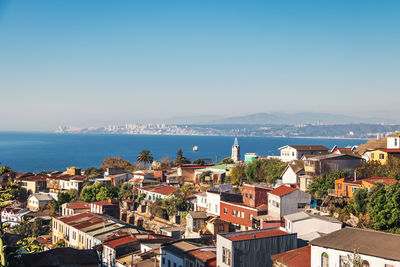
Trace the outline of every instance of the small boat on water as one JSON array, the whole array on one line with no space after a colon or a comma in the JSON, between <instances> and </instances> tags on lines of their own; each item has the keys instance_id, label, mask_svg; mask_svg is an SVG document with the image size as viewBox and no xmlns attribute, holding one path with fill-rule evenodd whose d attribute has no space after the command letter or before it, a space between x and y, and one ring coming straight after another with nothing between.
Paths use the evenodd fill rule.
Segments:
<instances>
[{"instance_id":1,"label":"small boat on water","mask_svg":"<svg viewBox=\"0 0 400 267\"><path fill-rule=\"evenodd\" d=\"M198 146L194 146L193 149L194 153L196 151L198 151Z\"/></svg>"}]
</instances>

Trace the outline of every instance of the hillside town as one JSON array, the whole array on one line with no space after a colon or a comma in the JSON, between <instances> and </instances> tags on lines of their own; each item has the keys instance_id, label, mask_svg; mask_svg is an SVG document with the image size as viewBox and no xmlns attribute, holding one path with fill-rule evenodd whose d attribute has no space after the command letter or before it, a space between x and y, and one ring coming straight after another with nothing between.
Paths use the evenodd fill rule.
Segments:
<instances>
[{"instance_id":1,"label":"hillside town","mask_svg":"<svg viewBox=\"0 0 400 267\"><path fill-rule=\"evenodd\" d=\"M293 267L365 266L400 267L400 133L395 133L358 146L329 148L321 145L288 145L279 148L280 156L265 156L241 150L238 138L233 139L231 156L218 162L205 158L191 161L178 149L175 159L154 160L150 150L142 150L133 162L117 157L106 157L101 166L84 169L76 167L38 173L21 173L9 166L0 166L1 230L0 266L99 266L118 267L141 266L178 267L278 266Z\"/></svg>"}]
</instances>

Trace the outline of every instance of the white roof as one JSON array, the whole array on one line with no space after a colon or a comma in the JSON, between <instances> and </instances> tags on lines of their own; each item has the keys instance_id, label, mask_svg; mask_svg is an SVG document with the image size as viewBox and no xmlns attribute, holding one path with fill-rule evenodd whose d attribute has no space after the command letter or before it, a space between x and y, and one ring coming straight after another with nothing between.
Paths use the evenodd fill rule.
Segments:
<instances>
[{"instance_id":1,"label":"white roof","mask_svg":"<svg viewBox=\"0 0 400 267\"><path fill-rule=\"evenodd\" d=\"M29 196L29 198L33 198L34 197L39 201L52 201L53 199L53 197L47 194L38 193L34 193L36 194L31 194L33 195Z\"/></svg>"}]
</instances>

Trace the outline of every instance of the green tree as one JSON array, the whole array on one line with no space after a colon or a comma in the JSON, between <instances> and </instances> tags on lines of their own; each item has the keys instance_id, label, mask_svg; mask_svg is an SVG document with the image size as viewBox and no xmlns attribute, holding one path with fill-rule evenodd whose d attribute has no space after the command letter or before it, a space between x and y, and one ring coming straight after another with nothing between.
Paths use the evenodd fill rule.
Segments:
<instances>
[{"instance_id":1,"label":"green tree","mask_svg":"<svg viewBox=\"0 0 400 267\"><path fill-rule=\"evenodd\" d=\"M177 151L177 155L175 161L174 159L174 163L176 166L180 166L184 164L190 164L190 160L183 156L183 152L182 149L180 149Z\"/></svg>"},{"instance_id":2,"label":"green tree","mask_svg":"<svg viewBox=\"0 0 400 267\"><path fill-rule=\"evenodd\" d=\"M221 164L234 164L233 158L232 160L230 157L226 157L228 158L224 158L220 163Z\"/></svg>"},{"instance_id":3,"label":"green tree","mask_svg":"<svg viewBox=\"0 0 400 267\"><path fill-rule=\"evenodd\" d=\"M197 159L192 162L192 163L196 165L201 165L199 166L205 165L205 161L201 159Z\"/></svg>"},{"instance_id":4,"label":"green tree","mask_svg":"<svg viewBox=\"0 0 400 267\"><path fill-rule=\"evenodd\" d=\"M6 185L5 190L1 193L1 197L0 197L3 201L12 200L17 200L21 202L26 202L28 197L28 193L25 188L22 188L19 184L15 183L11 183Z\"/></svg>"},{"instance_id":5,"label":"green tree","mask_svg":"<svg viewBox=\"0 0 400 267\"><path fill-rule=\"evenodd\" d=\"M323 174L320 176L312 180L312 181L308 186L307 191L316 198L321 199L325 198L328 194L330 190L335 188L335 180L340 178L347 177L348 177L348 171L337 170L332 172Z\"/></svg>"},{"instance_id":6,"label":"green tree","mask_svg":"<svg viewBox=\"0 0 400 267\"><path fill-rule=\"evenodd\" d=\"M118 196L120 199L124 199L131 198L134 194L133 185L128 182L124 182L120 187L118 191Z\"/></svg>"},{"instance_id":7,"label":"green tree","mask_svg":"<svg viewBox=\"0 0 400 267\"><path fill-rule=\"evenodd\" d=\"M365 188L359 188L354 192L353 201L353 207L357 214L363 214L366 212L368 201L368 190Z\"/></svg>"},{"instance_id":8,"label":"green tree","mask_svg":"<svg viewBox=\"0 0 400 267\"><path fill-rule=\"evenodd\" d=\"M1 165L0 168L0 175L5 174L3 173L7 173L13 170L7 166L3 165Z\"/></svg>"},{"instance_id":9,"label":"green tree","mask_svg":"<svg viewBox=\"0 0 400 267\"><path fill-rule=\"evenodd\" d=\"M97 183L95 184L90 186L86 186L82 189L81 196L80 198L84 201L89 201L87 202L96 201L107 200L109 199L118 197L118 189L115 187L110 186L102 183Z\"/></svg>"},{"instance_id":10,"label":"green tree","mask_svg":"<svg viewBox=\"0 0 400 267\"><path fill-rule=\"evenodd\" d=\"M149 163L153 162L153 157L150 151L148 150L143 150L138 154L137 159L137 161L140 163L144 164L144 169L147 169L147 163Z\"/></svg>"},{"instance_id":11,"label":"green tree","mask_svg":"<svg viewBox=\"0 0 400 267\"><path fill-rule=\"evenodd\" d=\"M394 183L389 186L385 186L381 184L376 185L372 191L369 203L369 215L372 220L372 227L377 230L396 232L400 227L400 183Z\"/></svg>"},{"instance_id":12,"label":"green tree","mask_svg":"<svg viewBox=\"0 0 400 267\"><path fill-rule=\"evenodd\" d=\"M37 242L35 237L27 237L17 242L18 245L23 248L29 253L39 252L43 251L43 246L39 243Z\"/></svg>"},{"instance_id":13,"label":"green tree","mask_svg":"<svg viewBox=\"0 0 400 267\"><path fill-rule=\"evenodd\" d=\"M230 179L232 184L237 185L241 185L242 183L243 178L247 177L246 176L245 170L246 172L246 165L243 163L238 163L240 164L236 164L230 171Z\"/></svg>"},{"instance_id":14,"label":"green tree","mask_svg":"<svg viewBox=\"0 0 400 267\"><path fill-rule=\"evenodd\" d=\"M11 232L15 234L17 234L30 237L37 237L41 235L47 234L49 231L49 226L45 224L44 223L42 219L38 218L36 218L33 222L25 221L23 221L12 228Z\"/></svg>"}]
</instances>

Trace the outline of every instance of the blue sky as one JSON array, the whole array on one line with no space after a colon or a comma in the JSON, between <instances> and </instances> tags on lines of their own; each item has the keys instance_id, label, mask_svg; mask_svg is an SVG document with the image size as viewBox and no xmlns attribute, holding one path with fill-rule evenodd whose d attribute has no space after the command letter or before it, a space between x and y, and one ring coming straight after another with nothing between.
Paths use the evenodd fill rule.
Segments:
<instances>
[{"instance_id":1,"label":"blue sky","mask_svg":"<svg viewBox=\"0 0 400 267\"><path fill-rule=\"evenodd\" d=\"M400 1L326 1L322 0L242 1L207 0L197 1L148 0L136 1L86 1L62 0L8 1L0 0L0 68L1 130L53 130L58 124L82 126L108 123L114 121L149 121L178 116L220 115L225 116L247 114L258 112L296 112L309 111L396 118L400 111L400 30Z\"/></svg>"}]
</instances>

